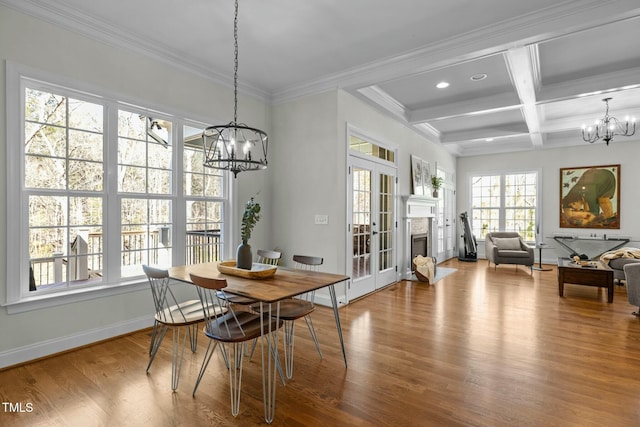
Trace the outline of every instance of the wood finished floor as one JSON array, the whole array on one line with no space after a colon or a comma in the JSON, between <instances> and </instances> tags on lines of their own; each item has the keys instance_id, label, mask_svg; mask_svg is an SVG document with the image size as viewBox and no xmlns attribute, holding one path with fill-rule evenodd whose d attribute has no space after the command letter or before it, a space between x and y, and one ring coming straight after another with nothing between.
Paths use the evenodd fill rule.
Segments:
<instances>
[{"instance_id":1,"label":"wood finished floor","mask_svg":"<svg viewBox=\"0 0 640 427\"><path fill-rule=\"evenodd\" d=\"M488 267L485 259L473 264L451 260L441 265L459 270L434 285L403 281L341 309L349 367L343 365L331 309L320 307L313 316L325 359L320 360L303 322L297 328L294 378L285 387L278 385L275 426L640 426L640 321L634 317L623 287L616 287L614 304L606 303L606 290L566 284L564 298L558 298L556 271L540 272L513 266ZM244 368L240 414L235 418L230 413L228 374L218 351L213 359L194 399L191 393L207 342L202 335L196 355L187 350L178 392L170 392L170 335L166 339L149 375L145 374L150 331L144 331L0 372L0 401L34 405L31 413L6 413L0 407L0 426L189 426L264 425L259 352Z\"/></svg>"}]
</instances>

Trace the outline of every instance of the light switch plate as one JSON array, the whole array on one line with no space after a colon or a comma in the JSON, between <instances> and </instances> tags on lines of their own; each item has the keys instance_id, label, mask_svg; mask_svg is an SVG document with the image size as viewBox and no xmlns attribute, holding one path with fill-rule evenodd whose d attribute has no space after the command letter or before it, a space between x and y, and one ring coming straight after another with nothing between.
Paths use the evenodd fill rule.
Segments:
<instances>
[{"instance_id":1,"label":"light switch plate","mask_svg":"<svg viewBox=\"0 0 640 427\"><path fill-rule=\"evenodd\" d=\"M315 214L315 224L318 225L328 225L328 215Z\"/></svg>"}]
</instances>

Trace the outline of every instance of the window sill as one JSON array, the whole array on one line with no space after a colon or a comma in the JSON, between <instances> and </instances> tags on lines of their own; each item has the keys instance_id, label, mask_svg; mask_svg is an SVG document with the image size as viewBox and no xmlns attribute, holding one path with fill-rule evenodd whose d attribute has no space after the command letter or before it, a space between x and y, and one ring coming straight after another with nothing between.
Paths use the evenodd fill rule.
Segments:
<instances>
[{"instance_id":1,"label":"window sill","mask_svg":"<svg viewBox=\"0 0 640 427\"><path fill-rule=\"evenodd\" d=\"M78 289L67 291L63 293L51 293L25 297L15 302L9 302L3 305L7 310L7 314L14 314L44 309L67 304L102 298L134 292L140 291L148 288L148 283L145 278L141 278L125 282L114 284L103 284L89 288Z\"/></svg>"}]
</instances>

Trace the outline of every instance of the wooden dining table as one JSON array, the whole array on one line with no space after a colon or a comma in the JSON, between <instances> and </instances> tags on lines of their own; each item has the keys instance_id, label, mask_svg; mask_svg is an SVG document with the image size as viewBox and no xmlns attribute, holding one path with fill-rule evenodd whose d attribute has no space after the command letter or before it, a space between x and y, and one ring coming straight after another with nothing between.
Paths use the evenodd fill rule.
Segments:
<instances>
[{"instance_id":1,"label":"wooden dining table","mask_svg":"<svg viewBox=\"0 0 640 427\"><path fill-rule=\"evenodd\" d=\"M348 276L337 274L313 271L291 269L278 266L275 273L272 277L256 279L221 273L218 268L219 262L211 262L197 264L177 266L169 268L169 276L173 279L192 284L190 274L205 277L226 279L227 287L223 290L227 293L247 297L259 302L261 315L270 314L279 317L279 301L323 288L328 287L333 308L336 326L346 368L347 361L335 289L334 285L349 280ZM274 349L270 352L273 356L273 365L270 358L266 372L263 365L263 386L265 410L265 419L269 424L273 421L275 413L275 393L277 382L276 368L279 364L277 349L278 334L276 329L274 333ZM263 350L265 339L263 335Z\"/></svg>"}]
</instances>

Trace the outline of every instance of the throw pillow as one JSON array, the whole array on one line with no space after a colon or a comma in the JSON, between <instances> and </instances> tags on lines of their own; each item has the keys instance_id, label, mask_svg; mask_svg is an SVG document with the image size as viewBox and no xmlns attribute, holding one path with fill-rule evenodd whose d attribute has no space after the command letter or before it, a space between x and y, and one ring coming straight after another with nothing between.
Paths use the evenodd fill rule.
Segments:
<instances>
[{"instance_id":1,"label":"throw pillow","mask_svg":"<svg viewBox=\"0 0 640 427\"><path fill-rule=\"evenodd\" d=\"M521 250L520 239L516 237L506 238L496 238L498 237L492 239L496 247L500 250Z\"/></svg>"}]
</instances>

